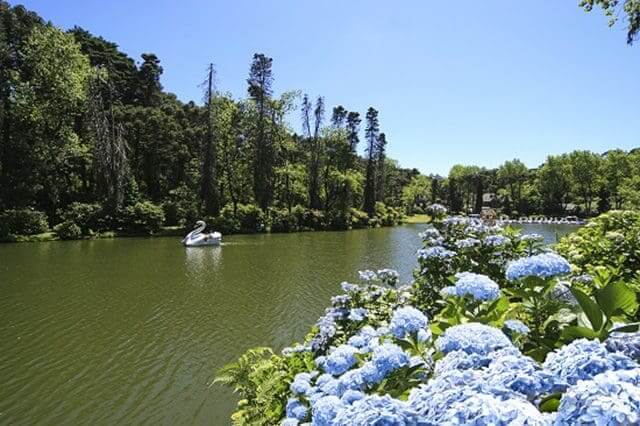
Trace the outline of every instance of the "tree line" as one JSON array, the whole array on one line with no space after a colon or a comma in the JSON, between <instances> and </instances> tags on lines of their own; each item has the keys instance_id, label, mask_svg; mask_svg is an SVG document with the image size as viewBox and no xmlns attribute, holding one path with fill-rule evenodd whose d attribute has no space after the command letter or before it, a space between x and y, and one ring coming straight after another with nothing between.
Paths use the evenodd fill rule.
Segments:
<instances>
[{"instance_id":1,"label":"tree line","mask_svg":"<svg viewBox=\"0 0 640 426\"><path fill-rule=\"evenodd\" d=\"M418 212L431 202L444 202L453 212L480 213L483 207L492 207L505 214L514 216L535 214L560 215L578 214L582 216L590 216L613 209L629 208L640 209L640 147L627 152L617 149L600 154L581 150L559 155L550 155L543 164L536 168L530 169L518 159L507 161L494 170L477 166L455 165L451 168L447 177L435 176L416 176L404 190L405 205Z\"/></svg>"},{"instance_id":2,"label":"tree line","mask_svg":"<svg viewBox=\"0 0 640 426\"><path fill-rule=\"evenodd\" d=\"M400 213L390 208L402 205L402 189L419 171L403 168L386 156L387 138L380 128L378 111L371 106L364 117L339 105L333 108L328 118L323 96L311 97L295 91L275 95L273 59L262 53L254 54L248 71L246 99L235 99L217 88L213 63L203 73L203 103L183 102L164 90L160 82L163 69L159 58L152 53L142 54L139 64L118 49L117 45L78 27L64 32L23 7L0 1L0 124L2 131L0 163L0 211L33 209L44 213L51 224L87 214L103 217L101 227L119 227L155 215L155 221L170 225L187 223L200 215L232 221L235 216L249 212L257 222L274 215L287 222L292 216L318 216L324 227L349 228L353 221L381 220L391 212L395 222ZM284 119L296 110L300 102L301 132L291 130ZM358 155L361 129L366 143L365 158Z\"/></svg>"}]
</instances>

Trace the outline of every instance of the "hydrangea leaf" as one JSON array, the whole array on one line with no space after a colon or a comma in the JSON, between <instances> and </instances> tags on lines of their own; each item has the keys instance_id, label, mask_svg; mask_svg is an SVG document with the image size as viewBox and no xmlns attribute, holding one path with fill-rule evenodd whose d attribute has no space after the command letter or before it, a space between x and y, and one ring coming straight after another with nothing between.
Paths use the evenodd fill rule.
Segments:
<instances>
[{"instance_id":1,"label":"hydrangea leaf","mask_svg":"<svg viewBox=\"0 0 640 426\"><path fill-rule=\"evenodd\" d=\"M610 283L596 293L595 297L600 307L605 314L610 317L623 313L628 315L632 315L638 310L638 303L636 299L636 294L623 282L619 281Z\"/></svg>"},{"instance_id":2,"label":"hydrangea leaf","mask_svg":"<svg viewBox=\"0 0 640 426\"><path fill-rule=\"evenodd\" d=\"M603 317L602 312L596 303L588 296L583 292L577 288L571 286L570 290L578 302L583 311L587 317L592 326L593 330L598 331L602 328L603 324Z\"/></svg>"}]
</instances>

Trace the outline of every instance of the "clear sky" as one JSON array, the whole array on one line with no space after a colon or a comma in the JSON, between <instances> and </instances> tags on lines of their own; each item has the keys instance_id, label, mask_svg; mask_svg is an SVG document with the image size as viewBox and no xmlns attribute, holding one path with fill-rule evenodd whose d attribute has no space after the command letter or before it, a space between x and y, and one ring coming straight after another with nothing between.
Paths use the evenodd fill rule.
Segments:
<instances>
[{"instance_id":1,"label":"clear sky","mask_svg":"<svg viewBox=\"0 0 640 426\"><path fill-rule=\"evenodd\" d=\"M207 62L216 63L219 89L240 98L246 95L246 78L253 53L262 52L274 58L275 91L300 90L314 96L325 95L328 113L338 103L363 115L369 105L380 110L381 129L387 134L390 155L406 167L418 167L422 172L444 174L456 163L494 167L508 159L518 158L534 168L548 155L582 148L602 152L615 147L629 149L640 146L640 44L627 46L623 22L611 29L600 12L587 14L577 6L578 0L541 0L533 2L506 0L461 1L303 0L144 0L9 0L11 4L21 3L64 29L77 25L118 44L122 50L137 60L144 51L156 53L164 66L163 86L184 101L202 99L198 85L204 78ZM293 130L301 131L297 113L290 118Z\"/></svg>"}]
</instances>

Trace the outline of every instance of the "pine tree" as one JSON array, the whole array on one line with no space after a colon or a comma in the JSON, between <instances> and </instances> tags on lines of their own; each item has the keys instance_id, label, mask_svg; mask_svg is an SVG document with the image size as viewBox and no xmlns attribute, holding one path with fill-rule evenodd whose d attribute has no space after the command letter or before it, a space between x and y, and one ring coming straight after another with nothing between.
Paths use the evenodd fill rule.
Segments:
<instances>
[{"instance_id":1,"label":"pine tree","mask_svg":"<svg viewBox=\"0 0 640 426\"><path fill-rule=\"evenodd\" d=\"M257 112L254 130L254 148L255 152L254 163L254 196L259 206L264 210L269 206L273 197L273 184L274 152L269 133L266 128L269 122L269 101L272 94L273 77L271 68L273 60L263 54L255 53L253 59L248 80L248 92L256 107Z\"/></svg>"},{"instance_id":2,"label":"pine tree","mask_svg":"<svg viewBox=\"0 0 640 426\"><path fill-rule=\"evenodd\" d=\"M213 103L214 92L213 88L214 72L215 74L213 63L208 66L208 75L206 83L205 103L206 111L206 132L204 144L204 156L202 166L201 197L204 203L204 213L208 215L218 215L220 208L220 203L218 189L216 182L216 148L215 137L213 129L213 122L214 118Z\"/></svg>"},{"instance_id":3,"label":"pine tree","mask_svg":"<svg viewBox=\"0 0 640 426\"><path fill-rule=\"evenodd\" d=\"M386 145L387 145L386 136L384 133L380 133L376 146L376 163L377 167L376 174L377 172L376 185L376 200L384 202L385 194L385 177Z\"/></svg>"},{"instance_id":4,"label":"pine tree","mask_svg":"<svg viewBox=\"0 0 640 426\"><path fill-rule=\"evenodd\" d=\"M375 214L376 191L376 172L377 168L376 161L376 150L379 134L379 130L378 111L371 107L367 110L366 119L365 138L367 142L367 162L363 209L371 216Z\"/></svg>"}]
</instances>

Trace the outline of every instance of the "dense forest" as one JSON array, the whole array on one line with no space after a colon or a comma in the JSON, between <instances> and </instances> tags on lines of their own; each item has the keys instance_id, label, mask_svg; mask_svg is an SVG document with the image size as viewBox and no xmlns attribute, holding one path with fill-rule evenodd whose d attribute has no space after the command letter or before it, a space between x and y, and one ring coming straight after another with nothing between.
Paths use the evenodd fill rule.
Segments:
<instances>
[{"instance_id":1,"label":"dense forest","mask_svg":"<svg viewBox=\"0 0 640 426\"><path fill-rule=\"evenodd\" d=\"M599 154L583 151L549 157L541 167L531 170L518 160L509 161L497 169L455 165L447 177L421 175L417 169L405 169L386 155L388 139L381 128L379 113L373 106L366 111L352 111L343 106L326 106L322 96L311 97L296 90L275 95L273 88L276 71L273 59L260 52L248 59L247 98L238 100L216 88L214 65L203 69L203 103L183 102L163 89L161 60L152 53L143 53L138 62L119 50L117 45L78 27L65 32L21 6L13 7L0 0L0 237L46 232L52 226L61 238L74 238L102 231L154 232L164 225L190 226L199 217L224 233L318 229L340 229L397 224L404 214L420 213L432 202L445 203L452 211L470 213L488 206L510 215L541 213L559 215L570 212L585 215L621 207L637 207L640 203L640 152L615 151ZM290 128L287 118L300 114L299 132Z\"/></svg>"},{"instance_id":2,"label":"dense forest","mask_svg":"<svg viewBox=\"0 0 640 426\"><path fill-rule=\"evenodd\" d=\"M22 7L0 2L2 153L0 157L0 210L5 210L5 223L15 222L14 232L40 231L45 226L18 226L23 222L60 223L68 234L104 229L156 229L161 225L191 225L196 217L208 217L214 226L228 232L256 230L267 224L279 231L303 228L334 228L394 224L401 217L398 208L402 201L402 190L419 171L404 169L386 155L387 138L380 128L378 111L371 106L364 115L341 106L327 109L322 96L312 98L299 92L273 93L274 61L262 53L254 54L247 74L247 99L234 99L215 88L215 70L212 64L203 73L203 105L182 102L164 90L160 82L163 70L159 57L145 52L138 63L119 50L117 45L78 27L64 32ZM284 118L300 109L302 132L292 131ZM366 146L364 159L357 154L361 139Z\"/></svg>"}]
</instances>

